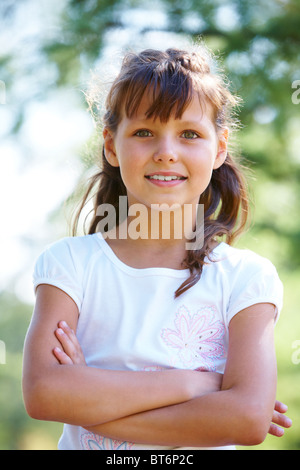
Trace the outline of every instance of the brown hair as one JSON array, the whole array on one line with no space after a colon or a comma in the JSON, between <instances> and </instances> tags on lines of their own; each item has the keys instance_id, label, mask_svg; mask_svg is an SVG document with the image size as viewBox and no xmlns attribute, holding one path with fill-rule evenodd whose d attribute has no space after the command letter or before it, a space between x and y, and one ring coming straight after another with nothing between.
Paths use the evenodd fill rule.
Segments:
<instances>
[{"instance_id":1,"label":"brown hair","mask_svg":"<svg viewBox=\"0 0 300 470\"><path fill-rule=\"evenodd\" d=\"M150 49L137 54L129 52L124 58L120 72L111 87L106 100L106 111L104 115L104 125L115 133L124 111L128 117L132 117L136 111L146 90L153 93L152 103L147 112L147 117L167 122L172 112L176 118L180 118L196 91L203 109L208 102L213 110L216 129L232 128L234 122L232 118L234 108L238 103L238 99L231 94L221 73L211 73L212 56L202 44L190 52L176 49L169 49L164 52ZM200 198L199 204L204 204L204 243L201 249L188 251L182 266L190 270L190 277L175 291L175 298L194 285L200 279L203 267L211 251L211 241L218 236L224 236L227 243L231 244L245 227L249 208L245 180L241 167L228 151L225 161L221 167L213 171L210 183ZM97 213L97 208L104 203L112 204L116 210L117 220L119 220L119 197L127 194L118 167L111 166L106 159L103 148L102 153L101 170L92 177L76 217L73 234L75 234L80 214L92 191L96 187L93 216L88 230L89 234L95 233L101 217ZM96 103L91 101L90 108Z\"/></svg>"}]
</instances>

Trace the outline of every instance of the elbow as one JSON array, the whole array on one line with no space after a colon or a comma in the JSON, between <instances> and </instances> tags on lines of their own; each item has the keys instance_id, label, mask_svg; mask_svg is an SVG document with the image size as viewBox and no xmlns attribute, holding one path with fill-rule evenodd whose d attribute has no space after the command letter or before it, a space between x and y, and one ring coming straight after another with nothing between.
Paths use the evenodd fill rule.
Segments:
<instances>
[{"instance_id":1,"label":"elbow","mask_svg":"<svg viewBox=\"0 0 300 470\"><path fill-rule=\"evenodd\" d=\"M259 445L263 443L267 435L267 431L262 427L258 424L255 425L257 426L250 428L246 429L238 439L240 442L239 441L237 445L244 446L255 446Z\"/></svg>"},{"instance_id":2,"label":"elbow","mask_svg":"<svg viewBox=\"0 0 300 470\"><path fill-rule=\"evenodd\" d=\"M260 413L257 408L254 410L248 409L246 413L244 412L240 419L241 425L242 426L238 426L238 431L237 435L236 440L237 445L246 446L256 446L262 444L266 438L269 430L270 424L270 419L266 415L265 410L260 410Z\"/></svg>"},{"instance_id":3,"label":"elbow","mask_svg":"<svg viewBox=\"0 0 300 470\"><path fill-rule=\"evenodd\" d=\"M33 419L39 420L43 420L43 419L39 411L35 401L31 399L28 399L28 397L24 397L24 401L25 409L29 417Z\"/></svg>"},{"instance_id":4,"label":"elbow","mask_svg":"<svg viewBox=\"0 0 300 470\"><path fill-rule=\"evenodd\" d=\"M32 419L41 420L49 420L49 403L47 391L44 383L40 378L35 380L27 381L23 381L23 398L25 409L27 413Z\"/></svg>"},{"instance_id":5,"label":"elbow","mask_svg":"<svg viewBox=\"0 0 300 470\"><path fill-rule=\"evenodd\" d=\"M30 418L38 420L43 420L44 418L41 413L40 400L39 401L37 390L34 390L35 387L31 387L31 390L28 390L24 391L23 389L23 402L24 400L25 409Z\"/></svg>"},{"instance_id":6,"label":"elbow","mask_svg":"<svg viewBox=\"0 0 300 470\"><path fill-rule=\"evenodd\" d=\"M42 417L40 413L37 405L37 401L31 395L30 397L24 394L23 393L23 398L25 409L27 413L30 418L38 420L42 420Z\"/></svg>"}]
</instances>

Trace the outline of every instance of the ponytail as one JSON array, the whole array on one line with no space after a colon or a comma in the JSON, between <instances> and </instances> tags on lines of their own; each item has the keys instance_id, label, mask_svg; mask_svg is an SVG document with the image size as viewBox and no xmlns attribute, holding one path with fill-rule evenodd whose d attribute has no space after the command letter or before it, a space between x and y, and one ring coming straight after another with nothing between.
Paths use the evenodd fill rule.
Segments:
<instances>
[{"instance_id":1,"label":"ponytail","mask_svg":"<svg viewBox=\"0 0 300 470\"><path fill-rule=\"evenodd\" d=\"M237 164L228 153L225 161L222 166L214 171L209 186L201 196L199 202L204 205L204 241L201 249L188 251L183 265L190 270L190 277L175 291L175 298L197 283L201 276L203 267L210 259L210 255L213 248L212 241L217 237L225 236L225 241L231 245L234 241L245 228L248 219L249 207L246 182L243 173Z\"/></svg>"}]
</instances>

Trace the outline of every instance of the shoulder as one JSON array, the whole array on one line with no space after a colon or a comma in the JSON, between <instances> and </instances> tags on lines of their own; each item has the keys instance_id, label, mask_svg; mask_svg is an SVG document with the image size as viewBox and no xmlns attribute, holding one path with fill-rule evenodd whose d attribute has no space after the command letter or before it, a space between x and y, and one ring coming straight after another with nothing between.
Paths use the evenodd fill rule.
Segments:
<instances>
[{"instance_id":1,"label":"shoulder","mask_svg":"<svg viewBox=\"0 0 300 470\"><path fill-rule=\"evenodd\" d=\"M35 264L35 271L52 271L56 269L67 269L78 273L79 275L87 267L89 263L94 257L101 254L102 250L98 240L97 234L89 235L74 237L65 237L48 245L42 253L38 257Z\"/></svg>"},{"instance_id":2,"label":"shoulder","mask_svg":"<svg viewBox=\"0 0 300 470\"><path fill-rule=\"evenodd\" d=\"M65 237L48 245L44 251L47 252L58 258L62 259L67 258L72 258L75 262L77 259L89 257L98 252L100 246L98 240L97 234L92 235L88 235L73 237Z\"/></svg>"},{"instance_id":3,"label":"shoulder","mask_svg":"<svg viewBox=\"0 0 300 470\"><path fill-rule=\"evenodd\" d=\"M68 294L75 302L80 310L83 297L83 282L90 263L97 254L101 254L101 250L97 241L96 235L89 235L80 237L66 237L49 245L40 255L35 263L33 274L33 281L34 289L41 284L47 284L54 285Z\"/></svg>"},{"instance_id":4,"label":"shoulder","mask_svg":"<svg viewBox=\"0 0 300 470\"><path fill-rule=\"evenodd\" d=\"M239 276L243 273L248 279L262 272L266 274L277 275L277 271L273 263L267 258L260 255L255 252L248 249L243 249L234 247L222 242L218 246L213 253L212 260L215 261L217 266L233 275L235 273Z\"/></svg>"},{"instance_id":5,"label":"shoulder","mask_svg":"<svg viewBox=\"0 0 300 470\"><path fill-rule=\"evenodd\" d=\"M282 307L283 299L283 286L276 269L272 262L268 259L250 250L236 248L223 243L217 247L214 253L215 267L220 273L227 291L229 299L228 304L228 321L241 310L252 305L259 303L273 303L276 307L276 318Z\"/></svg>"}]
</instances>

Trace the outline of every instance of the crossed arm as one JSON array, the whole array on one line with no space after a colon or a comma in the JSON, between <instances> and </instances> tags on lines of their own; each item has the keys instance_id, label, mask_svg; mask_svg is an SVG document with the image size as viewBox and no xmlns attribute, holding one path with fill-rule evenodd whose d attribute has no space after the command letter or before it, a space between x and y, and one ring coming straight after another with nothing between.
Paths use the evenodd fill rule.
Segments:
<instances>
[{"instance_id":1,"label":"crossed arm","mask_svg":"<svg viewBox=\"0 0 300 470\"><path fill-rule=\"evenodd\" d=\"M275 401L276 377L276 365L273 342L274 307L269 304L261 304L239 313L230 323L230 341L227 365L223 378L219 374L180 370L169 370L157 372L140 372L110 371L87 366L75 334L78 315L77 307L67 295L55 287L43 285L38 287L36 307L25 343L23 389L25 404L29 414L37 419L58 421L82 426L92 431L110 437L135 442L177 446L215 446L231 444L252 445L261 442L268 432L279 436L284 431L278 426L289 427L289 420L283 414L286 410L285 406ZM67 325L60 323L61 317L66 320Z\"/></svg>"}]
</instances>

